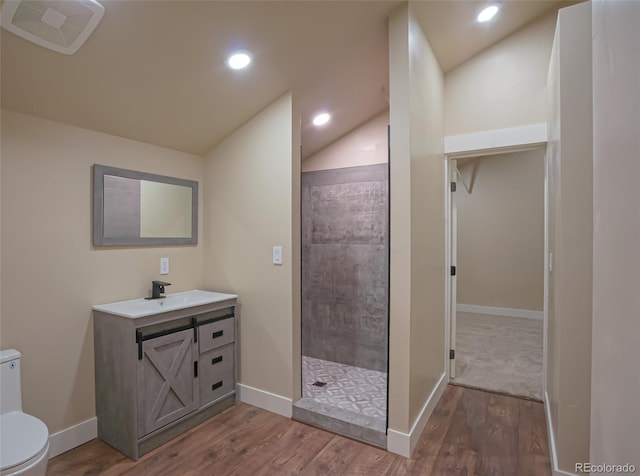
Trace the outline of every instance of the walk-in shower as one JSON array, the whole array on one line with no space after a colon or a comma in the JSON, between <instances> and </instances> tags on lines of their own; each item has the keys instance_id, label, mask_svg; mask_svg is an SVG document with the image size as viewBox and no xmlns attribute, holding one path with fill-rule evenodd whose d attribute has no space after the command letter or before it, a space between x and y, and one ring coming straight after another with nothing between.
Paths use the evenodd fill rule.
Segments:
<instances>
[{"instance_id":1,"label":"walk-in shower","mask_svg":"<svg viewBox=\"0 0 640 476\"><path fill-rule=\"evenodd\" d=\"M381 164L306 172L302 175L302 398L294 405L294 418L386 448L387 398L389 238L388 229L388 166Z\"/></svg>"}]
</instances>

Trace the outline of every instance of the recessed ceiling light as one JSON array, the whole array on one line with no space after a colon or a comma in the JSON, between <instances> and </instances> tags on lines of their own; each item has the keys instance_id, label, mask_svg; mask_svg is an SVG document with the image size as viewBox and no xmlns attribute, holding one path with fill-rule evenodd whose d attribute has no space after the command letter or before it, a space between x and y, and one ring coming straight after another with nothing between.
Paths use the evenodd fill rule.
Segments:
<instances>
[{"instance_id":1,"label":"recessed ceiling light","mask_svg":"<svg viewBox=\"0 0 640 476\"><path fill-rule=\"evenodd\" d=\"M247 67L251 63L252 59L250 53L246 51L239 51L234 53L227 59L226 63L229 68L235 70L243 69Z\"/></svg>"},{"instance_id":2,"label":"recessed ceiling light","mask_svg":"<svg viewBox=\"0 0 640 476\"><path fill-rule=\"evenodd\" d=\"M499 9L497 5L490 5L482 10L478 16L477 19L478 22L486 22L490 20L495 16Z\"/></svg>"},{"instance_id":3,"label":"recessed ceiling light","mask_svg":"<svg viewBox=\"0 0 640 476\"><path fill-rule=\"evenodd\" d=\"M321 113L317 115L316 115L313 120L313 124L316 126L320 126L324 125L329 122L331 116L327 113Z\"/></svg>"}]
</instances>

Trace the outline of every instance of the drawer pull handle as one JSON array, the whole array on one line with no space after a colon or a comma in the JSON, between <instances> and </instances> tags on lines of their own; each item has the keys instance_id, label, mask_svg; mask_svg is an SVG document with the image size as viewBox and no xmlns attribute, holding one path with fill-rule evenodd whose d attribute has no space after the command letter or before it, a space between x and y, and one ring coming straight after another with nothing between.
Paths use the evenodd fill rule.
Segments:
<instances>
[{"instance_id":1,"label":"drawer pull handle","mask_svg":"<svg viewBox=\"0 0 640 476\"><path fill-rule=\"evenodd\" d=\"M217 357L212 359L212 360L211 364L214 365L223 361L223 356L219 356Z\"/></svg>"},{"instance_id":2,"label":"drawer pull handle","mask_svg":"<svg viewBox=\"0 0 640 476\"><path fill-rule=\"evenodd\" d=\"M215 390L223 386L223 381L219 381L219 382L214 383L211 388L213 390Z\"/></svg>"},{"instance_id":3,"label":"drawer pull handle","mask_svg":"<svg viewBox=\"0 0 640 476\"><path fill-rule=\"evenodd\" d=\"M224 332L222 329L221 331L213 332L212 337L214 339L223 336Z\"/></svg>"}]
</instances>

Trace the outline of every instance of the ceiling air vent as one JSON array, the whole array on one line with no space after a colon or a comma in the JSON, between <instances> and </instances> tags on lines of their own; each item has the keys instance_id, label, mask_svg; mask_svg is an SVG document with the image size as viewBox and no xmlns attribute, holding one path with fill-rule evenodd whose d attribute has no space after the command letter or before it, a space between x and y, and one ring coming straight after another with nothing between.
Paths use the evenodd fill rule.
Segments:
<instances>
[{"instance_id":1,"label":"ceiling air vent","mask_svg":"<svg viewBox=\"0 0 640 476\"><path fill-rule=\"evenodd\" d=\"M79 49L99 23L104 13L104 7L95 0L3 0L1 10L1 21L2 27L15 34L32 42L60 53L71 55Z\"/></svg>"}]
</instances>

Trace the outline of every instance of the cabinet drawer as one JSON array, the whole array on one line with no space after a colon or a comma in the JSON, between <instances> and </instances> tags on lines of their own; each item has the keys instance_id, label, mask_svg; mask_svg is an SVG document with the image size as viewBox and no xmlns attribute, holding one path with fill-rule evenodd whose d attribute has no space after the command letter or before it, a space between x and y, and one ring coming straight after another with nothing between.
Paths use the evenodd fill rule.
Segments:
<instances>
[{"instance_id":1,"label":"cabinet drawer","mask_svg":"<svg viewBox=\"0 0 640 476\"><path fill-rule=\"evenodd\" d=\"M200 402L201 406L218 398L234 390L234 344L228 344L205 353L201 353L199 357L199 370Z\"/></svg>"},{"instance_id":2,"label":"cabinet drawer","mask_svg":"<svg viewBox=\"0 0 640 476\"><path fill-rule=\"evenodd\" d=\"M199 349L200 353L203 353L218 347L234 342L235 320L234 318L229 318L213 322L203 325L198 328L199 344Z\"/></svg>"}]
</instances>

